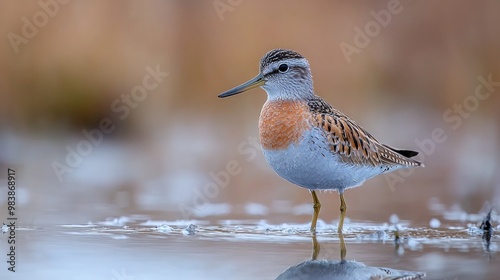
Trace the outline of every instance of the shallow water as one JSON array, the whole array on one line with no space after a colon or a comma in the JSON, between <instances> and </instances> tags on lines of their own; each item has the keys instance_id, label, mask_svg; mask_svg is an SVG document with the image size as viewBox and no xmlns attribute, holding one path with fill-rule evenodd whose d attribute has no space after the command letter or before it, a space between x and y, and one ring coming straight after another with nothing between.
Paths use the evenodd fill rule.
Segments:
<instances>
[{"instance_id":1,"label":"shallow water","mask_svg":"<svg viewBox=\"0 0 500 280\"><path fill-rule=\"evenodd\" d=\"M316 272L322 271L331 277L340 258L341 241L337 232L338 194L319 193L322 204L317 237L320 247L316 262L306 262L315 256L309 226L312 210L310 195L304 190L287 184L273 173L261 158L246 166L239 176L231 177L227 187L221 187L215 196L205 190L215 179L209 174L218 167L195 171L182 169L166 174L161 167L156 174L142 174L154 169L156 164L146 164L129 154L136 150L118 145L107 146L103 145L61 183L53 183L49 177L54 175L47 168L53 159L65 158L49 148L31 151L19 160L25 164L17 169L19 186L17 190L18 220L16 231L16 273L7 271L8 233L0 234L0 279L103 279L107 280L186 279L277 279L311 263L314 269L305 275L317 280ZM500 273L498 257L500 220L498 215L492 214L493 235L489 244L484 243L483 233L478 227L489 209L497 205L498 189L492 186L488 192L472 185L461 192L456 184L445 184L445 169L432 168L419 170L394 187L384 178L373 179L363 187L350 190L345 194L349 208L344 228L344 238L347 250L344 269L360 266L373 268L380 267L426 273L426 279L495 279ZM7 222L7 211L0 210L0 222ZM7 209L7 201L0 195L0 208ZM0 193L6 193L6 180L0 183ZM401 238L395 243L396 227ZM115 172L107 170L108 166L115 168ZM31 147L28 141L21 146Z\"/></svg>"},{"instance_id":2,"label":"shallow water","mask_svg":"<svg viewBox=\"0 0 500 280\"><path fill-rule=\"evenodd\" d=\"M111 218L85 224L67 224L42 227L18 228L16 232L19 249L17 253L17 273L6 273L5 267L1 271L2 279L105 279L109 280L142 279L274 279L286 270L312 257L312 235L308 232L309 224L269 224L264 220L220 220L160 221L141 214ZM500 272L498 257L499 245L498 236L494 231L489 245L482 239L482 231L473 225L464 224L451 220L442 221L439 228L415 227L404 221L398 221L400 242L395 242L395 225L348 221L344 236L347 248L346 260L353 260L368 266L382 267L427 273L426 279L494 279ZM318 260L340 260L340 242L335 223L329 224L319 220L317 237L320 247ZM496 225L496 215L492 219Z\"/></svg>"}]
</instances>

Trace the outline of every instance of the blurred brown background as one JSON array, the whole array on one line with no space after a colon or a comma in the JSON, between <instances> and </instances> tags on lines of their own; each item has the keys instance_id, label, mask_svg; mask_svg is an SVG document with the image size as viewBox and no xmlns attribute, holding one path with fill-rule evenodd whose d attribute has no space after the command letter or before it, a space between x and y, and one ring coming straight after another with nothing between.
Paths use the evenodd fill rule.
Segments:
<instances>
[{"instance_id":1,"label":"blurred brown background","mask_svg":"<svg viewBox=\"0 0 500 280\"><path fill-rule=\"evenodd\" d=\"M500 32L500 1L338 1L83 1L75 0L66 2L46 1L0 1L0 8L0 155L0 178L6 179L6 168L15 168L18 174L18 201L23 222L28 224L79 222L131 214L147 214L159 219L258 217L278 223L287 222L281 215L296 214L301 222L309 221L308 206L296 207L310 202L309 193L278 178L266 164L259 150L249 139L257 137L258 114L265 99L265 91L257 89L237 97L221 100L216 95L256 75L260 57L273 48L292 48L308 58L314 75L316 92L336 107L355 119L383 143L398 147L419 150L426 167L407 176L403 173L371 180L359 188L347 192L348 216L356 220L386 221L392 212L404 219L422 219L454 206L475 213L488 201L494 204L499 202L500 106ZM146 68L168 73L156 86L134 101L132 94L150 72ZM330 221L337 218L338 198L337 194L321 194L323 220ZM103 119L111 122L114 129L89 147L81 143L88 140L82 130L97 132ZM226 170L228 162L237 164L239 173L230 176L226 187L212 187L218 183L210 174ZM484 84L478 77L495 82L483 88L484 100L474 96L477 87ZM77 151L79 145L85 155L73 158L74 167L67 164L68 151ZM374 15L387 15L388 3L397 10L381 25ZM0 185L0 206L6 210L6 182ZM347 43L358 51L347 58L341 47ZM356 44L356 37L365 36L365 45ZM430 140L435 133L442 143ZM365 33L359 36L357 27Z\"/></svg>"}]
</instances>

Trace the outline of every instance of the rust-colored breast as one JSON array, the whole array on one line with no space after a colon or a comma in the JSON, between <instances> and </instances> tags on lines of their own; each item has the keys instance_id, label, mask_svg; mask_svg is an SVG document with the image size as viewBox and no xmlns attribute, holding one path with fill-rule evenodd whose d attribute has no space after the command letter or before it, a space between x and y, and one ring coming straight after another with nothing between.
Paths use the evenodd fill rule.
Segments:
<instances>
[{"instance_id":1,"label":"rust-colored breast","mask_svg":"<svg viewBox=\"0 0 500 280\"><path fill-rule=\"evenodd\" d=\"M262 109L259 121L259 134L262 147L269 150L278 150L285 149L291 144L298 143L304 131L305 130L310 128L308 120L311 116L308 105L297 101L272 101L265 103Z\"/></svg>"}]
</instances>

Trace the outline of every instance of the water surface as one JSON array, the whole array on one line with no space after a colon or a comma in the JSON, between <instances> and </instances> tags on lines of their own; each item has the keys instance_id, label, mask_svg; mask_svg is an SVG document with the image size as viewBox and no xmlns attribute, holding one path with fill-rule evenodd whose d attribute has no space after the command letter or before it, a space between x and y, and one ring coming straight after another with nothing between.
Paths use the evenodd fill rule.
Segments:
<instances>
[{"instance_id":1,"label":"water surface","mask_svg":"<svg viewBox=\"0 0 500 280\"><path fill-rule=\"evenodd\" d=\"M131 216L111 217L95 222L18 228L18 261L16 273L6 273L5 266L1 271L2 279L105 279L109 280L142 279L274 279L286 270L300 263L311 259L313 254L312 235L308 232L309 224L270 224L265 220L248 219L242 220L208 220L170 221L155 220L145 215L129 215ZM346 260L360 262L367 266L382 267L427 273L426 279L494 279L500 272L498 257L498 236L494 233L489 244L482 238L482 231L476 227L451 220L444 220L438 228L414 226L408 221L398 221L399 242L395 242L395 225L390 223L378 224L371 222L348 221L344 236L347 248ZM317 239L320 246L318 260L336 261L340 259L340 242L335 223L329 224L319 221Z\"/></svg>"}]
</instances>

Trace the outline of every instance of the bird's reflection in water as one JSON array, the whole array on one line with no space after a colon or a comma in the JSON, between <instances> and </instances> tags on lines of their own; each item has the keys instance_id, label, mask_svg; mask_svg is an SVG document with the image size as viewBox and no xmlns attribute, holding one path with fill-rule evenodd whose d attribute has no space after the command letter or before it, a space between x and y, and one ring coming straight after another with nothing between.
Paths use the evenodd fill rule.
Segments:
<instances>
[{"instance_id":1,"label":"bird's reflection in water","mask_svg":"<svg viewBox=\"0 0 500 280\"><path fill-rule=\"evenodd\" d=\"M340 245L340 260L317 259L320 251L320 246L314 234L312 238L313 247L311 260L307 260L289 268L276 278L278 280L285 280L328 279L342 279L359 280L363 279L370 280L382 280L397 279L401 280L418 279L425 277L425 273L399 270L389 268L368 266L362 263L345 259L347 251L343 235L339 233Z\"/></svg>"}]
</instances>

